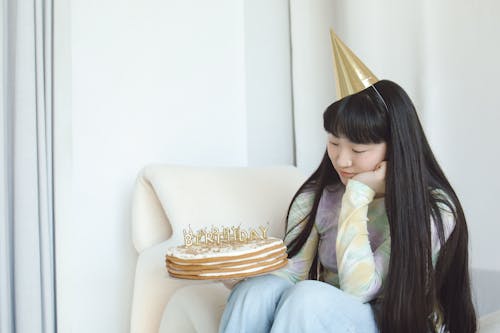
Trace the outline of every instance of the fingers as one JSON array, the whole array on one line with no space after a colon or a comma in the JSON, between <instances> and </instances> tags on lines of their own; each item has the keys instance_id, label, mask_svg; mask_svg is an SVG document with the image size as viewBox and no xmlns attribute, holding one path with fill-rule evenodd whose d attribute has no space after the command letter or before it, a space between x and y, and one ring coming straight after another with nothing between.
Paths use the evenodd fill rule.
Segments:
<instances>
[{"instance_id":1,"label":"fingers","mask_svg":"<svg viewBox=\"0 0 500 333\"><path fill-rule=\"evenodd\" d=\"M385 170L387 165L387 162L385 161L381 161L383 162L378 163L376 166L374 171Z\"/></svg>"},{"instance_id":2,"label":"fingers","mask_svg":"<svg viewBox=\"0 0 500 333\"><path fill-rule=\"evenodd\" d=\"M381 162L377 165L377 169L384 167L384 169L387 165L387 161L383 161Z\"/></svg>"},{"instance_id":3,"label":"fingers","mask_svg":"<svg viewBox=\"0 0 500 333\"><path fill-rule=\"evenodd\" d=\"M222 282L225 287L231 290L232 289L233 289L236 284L244 280L245 279L227 279L225 280L221 280L218 282Z\"/></svg>"}]
</instances>

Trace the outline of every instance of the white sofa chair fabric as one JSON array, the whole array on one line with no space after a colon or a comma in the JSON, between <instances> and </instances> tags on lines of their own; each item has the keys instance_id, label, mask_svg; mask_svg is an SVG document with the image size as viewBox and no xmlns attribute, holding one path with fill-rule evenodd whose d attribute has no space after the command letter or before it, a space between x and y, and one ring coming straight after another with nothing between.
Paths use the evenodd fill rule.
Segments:
<instances>
[{"instance_id":1,"label":"white sofa chair fabric","mask_svg":"<svg viewBox=\"0 0 500 333\"><path fill-rule=\"evenodd\" d=\"M158 165L152 165L144 168L138 176L134 192L132 208L132 226L133 242L138 254L131 313L131 333L186 332L215 332L229 291L220 283L174 279L169 277L165 267L165 255L166 249L183 243L183 229L191 228L193 231L206 226L239 225L246 227L269 226L269 235L280 237L284 234L287 209L295 192L305 180L304 175L293 166L260 168L208 168Z\"/></svg>"},{"instance_id":2,"label":"white sofa chair fabric","mask_svg":"<svg viewBox=\"0 0 500 333\"><path fill-rule=\"evenodd\" d=\"M194 229L204 226L217 225L233 225L240 224L256 226L265 223L270 224L270 235L282 236L285 228L285 215L292 197L300 185L305 181L305 177L294 167L254 168L203 168L176 166L152 165L144 168L138 176L133 196L132 213L132 226L133 242L138 254L133 295L131 319L131 333L215 333L229 292L221 283L202 281L192 281L169 278L165 268L165 253L167 248L183 243L181 230L190 226ZM480 332L488 333L500 332L500 311L484 314L479 322ZM475 281L476 289L497 290L492 282L483 286L479 278ZM489 300L482 293L478 292L484 302Z\"/></svg>"},{"instance_id":3,"label":"white sofa chair fabric","mask_svg":"<svg viewBox=\"0 0 500 333\"><path fill-rule=\"evenodd\" d=\"M212 283L211 284L191 285L186 286L176 291L169 301L164 311L161 322L159 332L164 333L180 332L183 333L217 333L220 319L224 310L227 298L230 292L222 283Z\"/></svg>"}]
</instances>

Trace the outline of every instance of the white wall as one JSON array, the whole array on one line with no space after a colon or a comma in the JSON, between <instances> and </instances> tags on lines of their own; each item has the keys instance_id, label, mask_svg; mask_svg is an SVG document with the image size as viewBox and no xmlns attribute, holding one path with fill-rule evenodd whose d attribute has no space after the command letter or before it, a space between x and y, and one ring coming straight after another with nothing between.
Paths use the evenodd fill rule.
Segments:
<instances>
[{"instance_id":1,"label":"white wall","mask_svg":"<svg viewBox=\"0 0 500 333\"><path fill-rule=\"evenodd\" d=\"M422 95L419 88L420 56L420 34L419 9L416 1L402 1L369 2L361 0L337 1L324 0L302 1L291 1L294 100L297 142L297 166L309 174L317 167L326 148L326 137L323 130L322 115L327 106L336 100L332 51L329 32L330 27L334 29L340 37L374 73L379 79L386 78L393 80L403 85L418 107Z\"/></svg>"},{"instance_id":2,"label":"white wall","mask_svg":"<svg viewBox=\"0 0 500 333\"><path fill-rule=\"evenodd\" d=\"M57 279L58 297L58 323L60 332L128 332L133 279L136 255L131 243L129 210L132 189L136 175L143 166L151 162L196 165L244 166L248 165L289 164L293 161L288 19L287 1L271 3L222 0L209 2L196 0L176 1L56 0L56 118L55 131ZM266 25L259 26L263 18Z\"/></svg>"},{"instance_id":3,"label":"white wall","mask_svg":"<svg viewBox=\"0 0 500 333\"><path fill-rule=\"evenodd\" d=\"M287 164L294 164L294 144L293 139L292 100L289 15L288 1L249 0L244 2L245 28L245 61L246 105L248 145L248 166Z\"/></svg>"},{"instance_id":4,"label":"white wall","mask_svg":"<svg viewBox=\"0 0 500 333\"><path fill-rule=\"evenodd\" d=\"M333 1L324 0L312 1L290 1L292 52L294 116L296 140L297 166L307 174L312 173L319 163L325 150L326 137L323 130L322 121L322 114L328 105L334 101L335 88L333 78L333 69L330 44L329 29L333 21Z\"/></svg>"},{"instance_id":5,"label":"white wall","mask_svg":"<svg viewBox=\"0 0 500 333\"><path fill-rule=\"evenodd\" d=\"M425 106L428 133L436 155L462 201L470 229L471 259L473 266L483 269L500 271L500 261L494 253L500 233L500 225L496 210L500 181L496 168L500 163L499 149L500 135L498 128L500 121L500 100L498 90L498 79L500 75L500 44L497 39L500 34L500 3L494 0L468 1L451 1L435 2L428 0L425 4L426 48L426 62L425 81L428 85Z\"/></svg>"}]
</instances>

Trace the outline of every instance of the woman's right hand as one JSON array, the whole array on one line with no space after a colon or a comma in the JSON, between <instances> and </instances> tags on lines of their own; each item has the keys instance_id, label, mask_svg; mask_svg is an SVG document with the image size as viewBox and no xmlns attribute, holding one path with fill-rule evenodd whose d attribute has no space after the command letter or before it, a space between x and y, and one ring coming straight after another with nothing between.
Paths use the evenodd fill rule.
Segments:
<instances>
[{"instance_id":1,"label":"woman's right hand","mask_svg":"<svg viewBox=\"0 0 500 333\"><path fill-rule=\"evenodd\" d=\"M385 182L387 165L387 161L382 161L376 166L375 170L361 173L355 175L352 179L356 180L363 183L368 186L373 190L374 190L376 194L381 195L385 194Z\"/></svg>"}]
</instances>

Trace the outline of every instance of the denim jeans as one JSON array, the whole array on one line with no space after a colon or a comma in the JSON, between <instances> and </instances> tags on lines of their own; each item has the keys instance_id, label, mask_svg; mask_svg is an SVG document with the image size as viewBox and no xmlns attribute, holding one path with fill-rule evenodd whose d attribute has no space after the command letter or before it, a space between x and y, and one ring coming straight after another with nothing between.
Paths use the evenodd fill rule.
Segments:
<instances>
[{"instance_id":1,"label":"denim jeans","mask_svg":"<svg viewBox=\"0 0 500 333\"><path fill-rule=\"evenodd\" d=\"M343 332L374 333L378 332L370 305L362 303L354 297L327 283L311 280L307 280L294 284L287 280L273 275L264 275L245 280L237 284L230 295L219 326L219 333L300 333Z\"/></svg>"}]
</instances>

